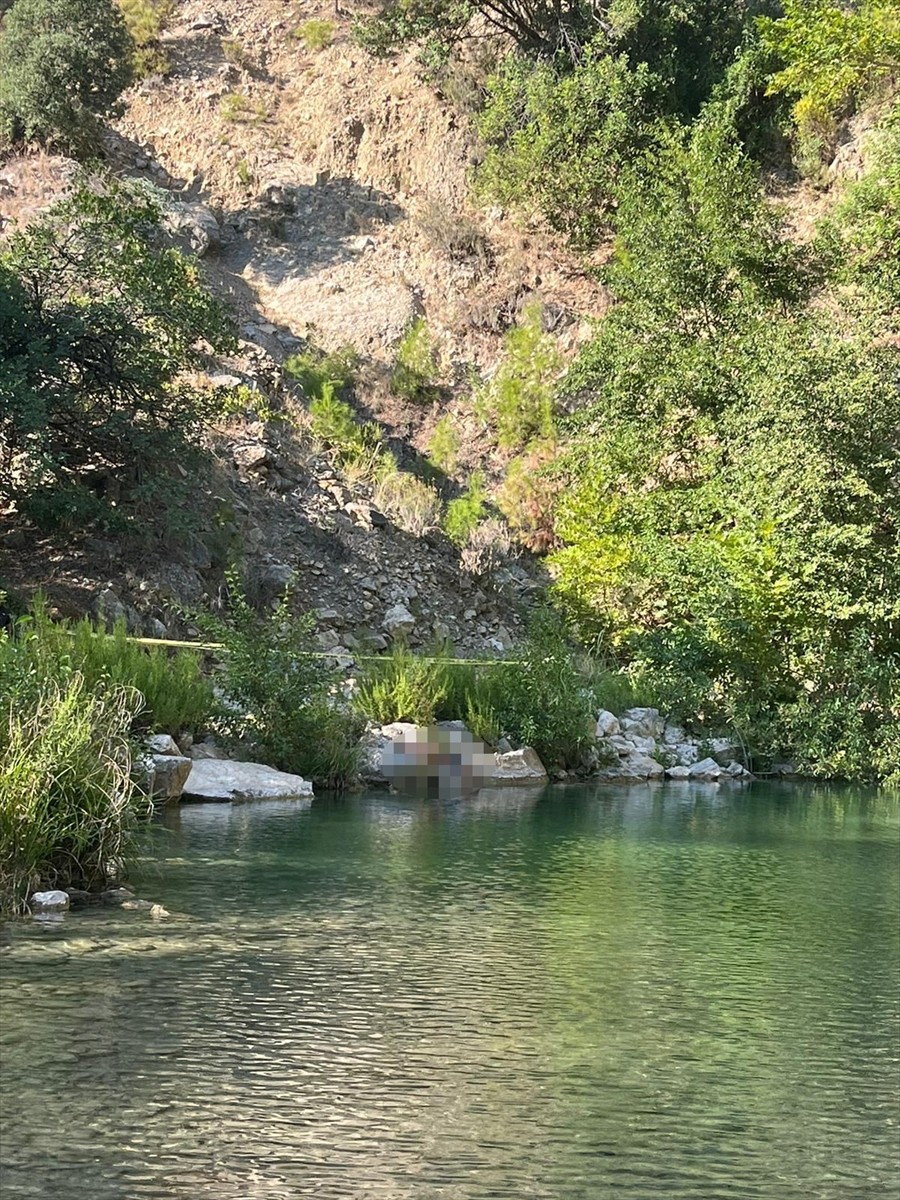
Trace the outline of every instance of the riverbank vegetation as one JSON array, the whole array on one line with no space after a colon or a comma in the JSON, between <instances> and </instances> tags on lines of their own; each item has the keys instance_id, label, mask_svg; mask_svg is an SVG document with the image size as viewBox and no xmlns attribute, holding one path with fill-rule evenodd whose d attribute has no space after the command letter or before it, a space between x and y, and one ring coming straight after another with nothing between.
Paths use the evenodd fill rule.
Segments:
<instances>
[{"instance_id":1,"label":"riverbank vegetation","mask_svg":"<svg viewBox=\"0 0 900 1200\"><path fill-rule=\"evenodd\" d=\"M555 576L555 597L582 640L652 685L661 707L679 716L733 729L762 762L788 758L809 774L895 779L900 755L900 446L900 275L900 10L888 0L760 0L748 5L608 3L436 5L388 1L361 28L361 41L381 55L413 42L438 86L473 28L500 27L515 45L495 63L477 120L486 152L475 181L482 199L508 204L564 233L576 249L600 256L613 305L534 421L515 437L516 462L541 453L535 476L547 482L537 524ZM807 188L829 184L833 199L813 222L800 222L780 199L805 179ZM845 178L830 163L841 144L855 139L859 166ZM524 409L515 397L507 408L517 420Z\"/></svg>"},{"instance_id":2,"label":"riverbank vegetation","mask_svg":"<svg viewBox=\"0 0 900 1200\"><path fill-rule=\"evenodd\" d=\"M531 743L550 765L578 766L597 710L643 703L709 732L731 731L759 769L782 760L811 775L896 783L900 766L900 12L893 0L785 0L570 3L386 0L358 35L378 55L415 41L428 76L442 87L469 32L503 31L473 116L481 139L474 195L560 233L605 286L611 303L566 361L547 313L524 304L511 315L502 353L489 378L456 373L457 407L438 413L451 388L437 337L419 317L398 343L390 387L415 412L435 410L427 478L353 399L356 354L296 353L284 362L284 384L306 403L306 433L337 469L370 488L373 501L397 528L457 547L461 569L476 577L509 532L549 567L556 615L495 666L447 662L446 646L419 657L401 647L381 661L364 661L355 701L344 701L339 674L315 648L301 600L260 616L231 584L223 611L199 623L226 649L215 659L136 646L121 627L101 637L87 624L51 624L39 606L0 647L0 832L3 906L16 908L35 881L92 886L126 855L129 832L147 805L131 763L142 731L211 732L235 749L333 786L352 778L362 721L462 719L481 737ZM0 248L0 502L39 531L170 538L191 521L204 436L230 399L194 381L236 346L233 319L165 231L168 200L150 185L93 174L26 226L8 231ZM125 4L127 24L108 0L0 1L0 138L35 140L85 156L96 152L99 126L134 73L136 46L153 49L166 5ZM487 450L481 462L461 454L477 428Z\"/></svg>"}]
</instances>

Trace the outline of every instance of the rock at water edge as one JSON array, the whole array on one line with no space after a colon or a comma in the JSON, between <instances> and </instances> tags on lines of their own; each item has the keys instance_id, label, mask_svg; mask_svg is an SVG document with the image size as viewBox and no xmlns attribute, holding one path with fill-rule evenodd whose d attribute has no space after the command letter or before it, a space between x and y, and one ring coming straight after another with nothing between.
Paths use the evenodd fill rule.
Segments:
<instances>
[{"instance_id":1,"label":"rock at water edge","mask_svg":"<svg viewBox=\"0 0 900 1200\"><path fill-rule=\"evenodd\" d=\"M500 786L512 784L530 784L548 782L548 774L536 751L530 747L522 747L521 749L495 754L496 767L483 786Z\"/></svg>"},{"instance_id":2,"label":"rock at water edge","mask_svg":"<svg viewBox=\"0 0 900 1200\"><path fill-rule=\"evenodd\" d=\"M67 892L60 890L48 890L48 891L32 893L29 903L32 913L40 913L59 912L68 910L70 906L70 898Z\"/></svg>"},{"instance_id":3,"label":"rock at water edge","mask_svg":"<svg viewBox=\"0 0 900 1200\"><path fill-rule=\"evenodd\" d=\"M312 784L299 776L279 771L261 764L209 759L195 760L183 794L184 800L230 802L276 799L312 800L313 796Z\"/></svg>"}]
</instances>

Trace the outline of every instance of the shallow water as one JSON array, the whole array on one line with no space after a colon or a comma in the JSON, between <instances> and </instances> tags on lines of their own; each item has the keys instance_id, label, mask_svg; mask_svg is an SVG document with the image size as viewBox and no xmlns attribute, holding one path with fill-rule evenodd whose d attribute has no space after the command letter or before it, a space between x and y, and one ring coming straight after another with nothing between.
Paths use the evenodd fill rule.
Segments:
<instances>
[{"instance_id":1,"label":"shallow water","mask_svg":"<svg viewBox=\"0 0 900 1200\"><path fill-rule=\"evenodd\" d=\"M882 795L755 786L751 788L555 788L446 804L377 796L315 803L185 807L159 829L138 890L172 910L171 920L100 910L16 926L0 961L0 1196L125 1200L171 1197L485 1200L489 1198L856 1200L900 1197L900 800Z\"/></svg>"}]
</instances>

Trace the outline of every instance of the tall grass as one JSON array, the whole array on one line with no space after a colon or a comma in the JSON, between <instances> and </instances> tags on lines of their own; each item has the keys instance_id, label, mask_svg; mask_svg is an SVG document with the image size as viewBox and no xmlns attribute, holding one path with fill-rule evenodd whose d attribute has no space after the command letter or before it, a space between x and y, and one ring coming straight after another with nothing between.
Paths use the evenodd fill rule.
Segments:
<instances>
[{"instance_id":1,"label":"tall grass","mask_svg":"<svg viewBox=\"0 0 900 1200\"><path fill-rule=\"evenodd\" d=\"M515 651L515 658L485 664L449 659L447 647L422 658L401 646L388 655L367 666L360 679L355 702L365 717L381 724L400 720L429 725L436 720L457 719L465 721L474 734L493 744L504 733L520 744L530 744L548 765L576 766L592 738L596 702L590 680L573 656L561 625L549 614L535 616L527 640Z\"/></svg>"},{"instance_id":2,"label":"tall grass","mask_svg":"<svg viewBox=\"0 0 900 1200\"><path fill-rule=\"evenodd\" d=\"M11 693L0 715L0 912L10 914L23 910L30 892L39 887L99 888L126 863L137 819L147 802L131 777L130 729L141 699L132 689L116 687L102 694L92 693L84 677L76 672L61 684L49 679L32 679L33 691L30 703L15 702Z\"/></svg>"},{"instance_id":3,"label":"tall grass","mask_svg":"<svg viewBox=\"0 0 900 1200\"><path fill-rule=\"evenodd\" d=\"M108 634L98 631L87 618L76 622L53 622L39 599L27 617L19 619L17 641L0 640L0 685L5 676L16 675L18 691L27 690L29 681L41 685L48 680L61 682L77 671L82 677L89 692L107 692L119 687L134 689L142 697L134 718L138 726L176 735L183 730L199 731L208 723L215 705L210 681L204 677L199 652L144 646L130 639L123 621Z\"/></svg>"}]
</instances>

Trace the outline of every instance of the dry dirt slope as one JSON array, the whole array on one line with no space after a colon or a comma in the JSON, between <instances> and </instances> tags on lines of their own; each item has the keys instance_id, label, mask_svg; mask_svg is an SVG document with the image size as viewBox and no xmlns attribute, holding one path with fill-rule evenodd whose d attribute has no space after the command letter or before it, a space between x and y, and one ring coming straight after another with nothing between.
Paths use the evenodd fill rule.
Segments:
<instances>
[{"instance_id":1,"label":"dry dirt slope","mask_svg":"<svg viewBox=\"0 0 900 1200\"><path fill-rule=\"evenodd\" d=\"M490 369L503 332L533 297L547 305L565 347L572 348L585 331L584 316L601 311L604 297L576 262L540 230L518 229L502 212L479 213L466 200L477 147L466 119L419 81L411 58L376 64L350 43L347 19L336 20L332 45L310 52L292 33L309 17L333 18L333 5L265 0L203 4L190 0L176 5L165 39L172 71L137 85L107 143L110 162L121 174L148 178L175 197L211 205L221 222L221 245L204 260L212 282L235 304L243 324L244 355L229 367L257 382L271 380L284 353L311 335L325 350L350 343L362 354L361 406L383 423L400 458L415 458L470 365ZM0 534L0 577L25 594L42 585L68 611L123 604L133 624L151 632L177 628L173 605L215 603L226 559L240 557L263 595L291 568L301 581L299 603L322 611L322 643L382 644L385 611L403 602L416 618L413 641L447 633L466 649L481 649L520 633L524 599L534 592L535 570L513 562L484 580L461 576L457 554L442 537L416 538L372 521L369 493L351 494L322 459L286 431L238 423L215 438L221 459L213 506L216 524L209 535L139 558L116 540L38 541L9 518ZM383 380L397 340L414 316L422 314L441 341L446 389L439 405L404 405L391 396ZM6 219L25 220L65 185L69 164L44 154L3 163L0 202ZM467 466L489 456L472 427L467 438Z\"/></svg>"}]
</instances>

